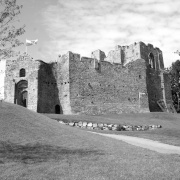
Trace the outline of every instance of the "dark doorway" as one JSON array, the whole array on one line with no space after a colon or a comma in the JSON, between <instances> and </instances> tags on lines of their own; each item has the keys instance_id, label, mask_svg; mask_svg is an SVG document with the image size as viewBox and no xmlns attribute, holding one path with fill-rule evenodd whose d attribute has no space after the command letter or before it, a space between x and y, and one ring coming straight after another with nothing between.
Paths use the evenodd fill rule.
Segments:
<instances>
[{"instance_id":1,"label":"dark doorway","mask_svg":"<svg viewBox=\"0 0 180 180\"><path fill-rule=\"evenodd\" d=\"M23 91L25 92L22 92L21 96L22 94L22 99L21 97L22 101L22 106L27 107L27 91Z\"/></svg>"},{"instance_id":2,"label":"dark doorway","mask_svg":"<svg viewBox=\"0 0 180 180\"><path fill-rule=\"evenodd\" d=\"M57 114L61 114L61 109L59 105L56 105L55 108L55 113Z\"/></svg>"},{"instance_id":3,"label":"dark doorway","mask_svg":"<svg viewBox=\"0 0 180 180\"><path fill-rule=\"evenodd\" d=\"M28 82L25 80L23 80L19 82L15 85L15 103L22 106L27 107L28 105L28 92L27 90L28 86Z\"/></svg>"}]
</instances>

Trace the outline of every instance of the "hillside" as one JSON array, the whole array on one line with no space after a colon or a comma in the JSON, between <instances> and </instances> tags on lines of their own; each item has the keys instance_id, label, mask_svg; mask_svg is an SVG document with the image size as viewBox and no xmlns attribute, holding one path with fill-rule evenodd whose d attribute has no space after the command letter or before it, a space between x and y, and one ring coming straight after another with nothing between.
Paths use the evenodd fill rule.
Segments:
<instances>
[{"instance_id":1,"label":"hillside","mask_svg":"<svg viewBox=\"0 0 180 180\"><path fill-rule=\"evenodd\" d=\"M79 144L80 143L77 137L77 142L75 137L76 136L81 136L81 132L82 133L84 137L85 132L70 128L71 127L64 126L53 120L43 115L36 113L21 106L3 102L3 104L0 104L0 140L3 141L9 141L15 143L19 143L23 144L28 143L34 143L38 142L54 144L57 145L57 142L60 146L62 142L66 142L68 144L69 139L74 139L73 143L77 145L77 143L79 147L84 147L84 144Z\"/></svg>"},{"instance_id":2,"label":"hillside","mask_svg":"<svg viewBox=\"0 0 180 180\"><path fill-rule=\"evenodd\" d=\"M177 155L166 155L127 144L127 143L87 132L87 131L62 125L56 121L37 113L31 111L20 106L6 103L3 102L0 106L0 180L29 179L33 180L42 179L57 179L64 180L68 179L79 180L102 180L133 179L178 179L180 172L180 157ZM113 116L114 120L116 115Z\"/></svg>"}]
</instances>

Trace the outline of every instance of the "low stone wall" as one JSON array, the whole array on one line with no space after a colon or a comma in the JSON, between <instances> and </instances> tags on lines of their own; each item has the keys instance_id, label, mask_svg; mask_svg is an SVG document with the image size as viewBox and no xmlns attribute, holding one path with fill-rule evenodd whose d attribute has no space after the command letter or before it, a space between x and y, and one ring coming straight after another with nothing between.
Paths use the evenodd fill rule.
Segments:
<instances>
[{"instance_id":1,"label":"low stone wall","mask_svg":"<svg viewBox=\"0 0 180 180\"><path fill-rule=\"evenodd\" d=\"M160 125L127 125L115 124L99 123L95 123L82 121L76 122L70 122L58 121L59 123L67 125L74 127L83 128L99 130L104 130L121 131L139 131L152 130L160 128L162 128L162 126Z\"/></svg>"}]
</instances>

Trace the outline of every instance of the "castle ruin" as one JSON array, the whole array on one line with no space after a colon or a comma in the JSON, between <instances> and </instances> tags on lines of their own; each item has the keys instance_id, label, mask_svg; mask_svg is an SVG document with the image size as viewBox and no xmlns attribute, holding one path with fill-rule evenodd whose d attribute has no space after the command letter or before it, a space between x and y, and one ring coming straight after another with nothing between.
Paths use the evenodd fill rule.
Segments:
<instances>
[{"instance_id":1,"label":"castle ruin","mask_svg":"<svg viewBox=\"0 0 180 180\"><path fill-rule=\"evenodd\" d=\"M164 67L162 51L150 44L147 45L142 42L138 42L128 46L116 46L114 50L110 51L106 58L105 53L100 50L92 51L91 58L85 57L80 57L80 55L70 52L60 57L57 62L47 63L40 60L33 60L30 56L26 55L21 56L15 60L6 60L4 83L3 94L4 92L4 100L8 102L20 105L37 112L42 113L73 114L92 114L144 112L169 111L172 103L170 83L170 78L168 73L164 71Z\"/></svg>"}]
</instances>

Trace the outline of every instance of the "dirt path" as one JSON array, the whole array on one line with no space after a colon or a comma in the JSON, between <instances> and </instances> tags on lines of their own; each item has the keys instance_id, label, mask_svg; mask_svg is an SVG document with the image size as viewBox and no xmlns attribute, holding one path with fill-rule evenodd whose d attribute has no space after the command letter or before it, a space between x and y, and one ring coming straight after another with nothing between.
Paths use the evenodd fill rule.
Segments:
<instances>
[{"instance_id":1,"label":"dirt path","mask_svg":"<svg viewBox=\"0 0 180 180\"><path fill-rule=\"evenodd\" d=\"M160 142L147 139L135 137L122 135L109 134L105 134L92 132L92 133L112 138L119 140L121 140L132 145L133 145L144 148L155 151L160 153L173 154L180 154L180 146L175 146L162 143L160 143Z\"/></svg>"}]
</instances>

